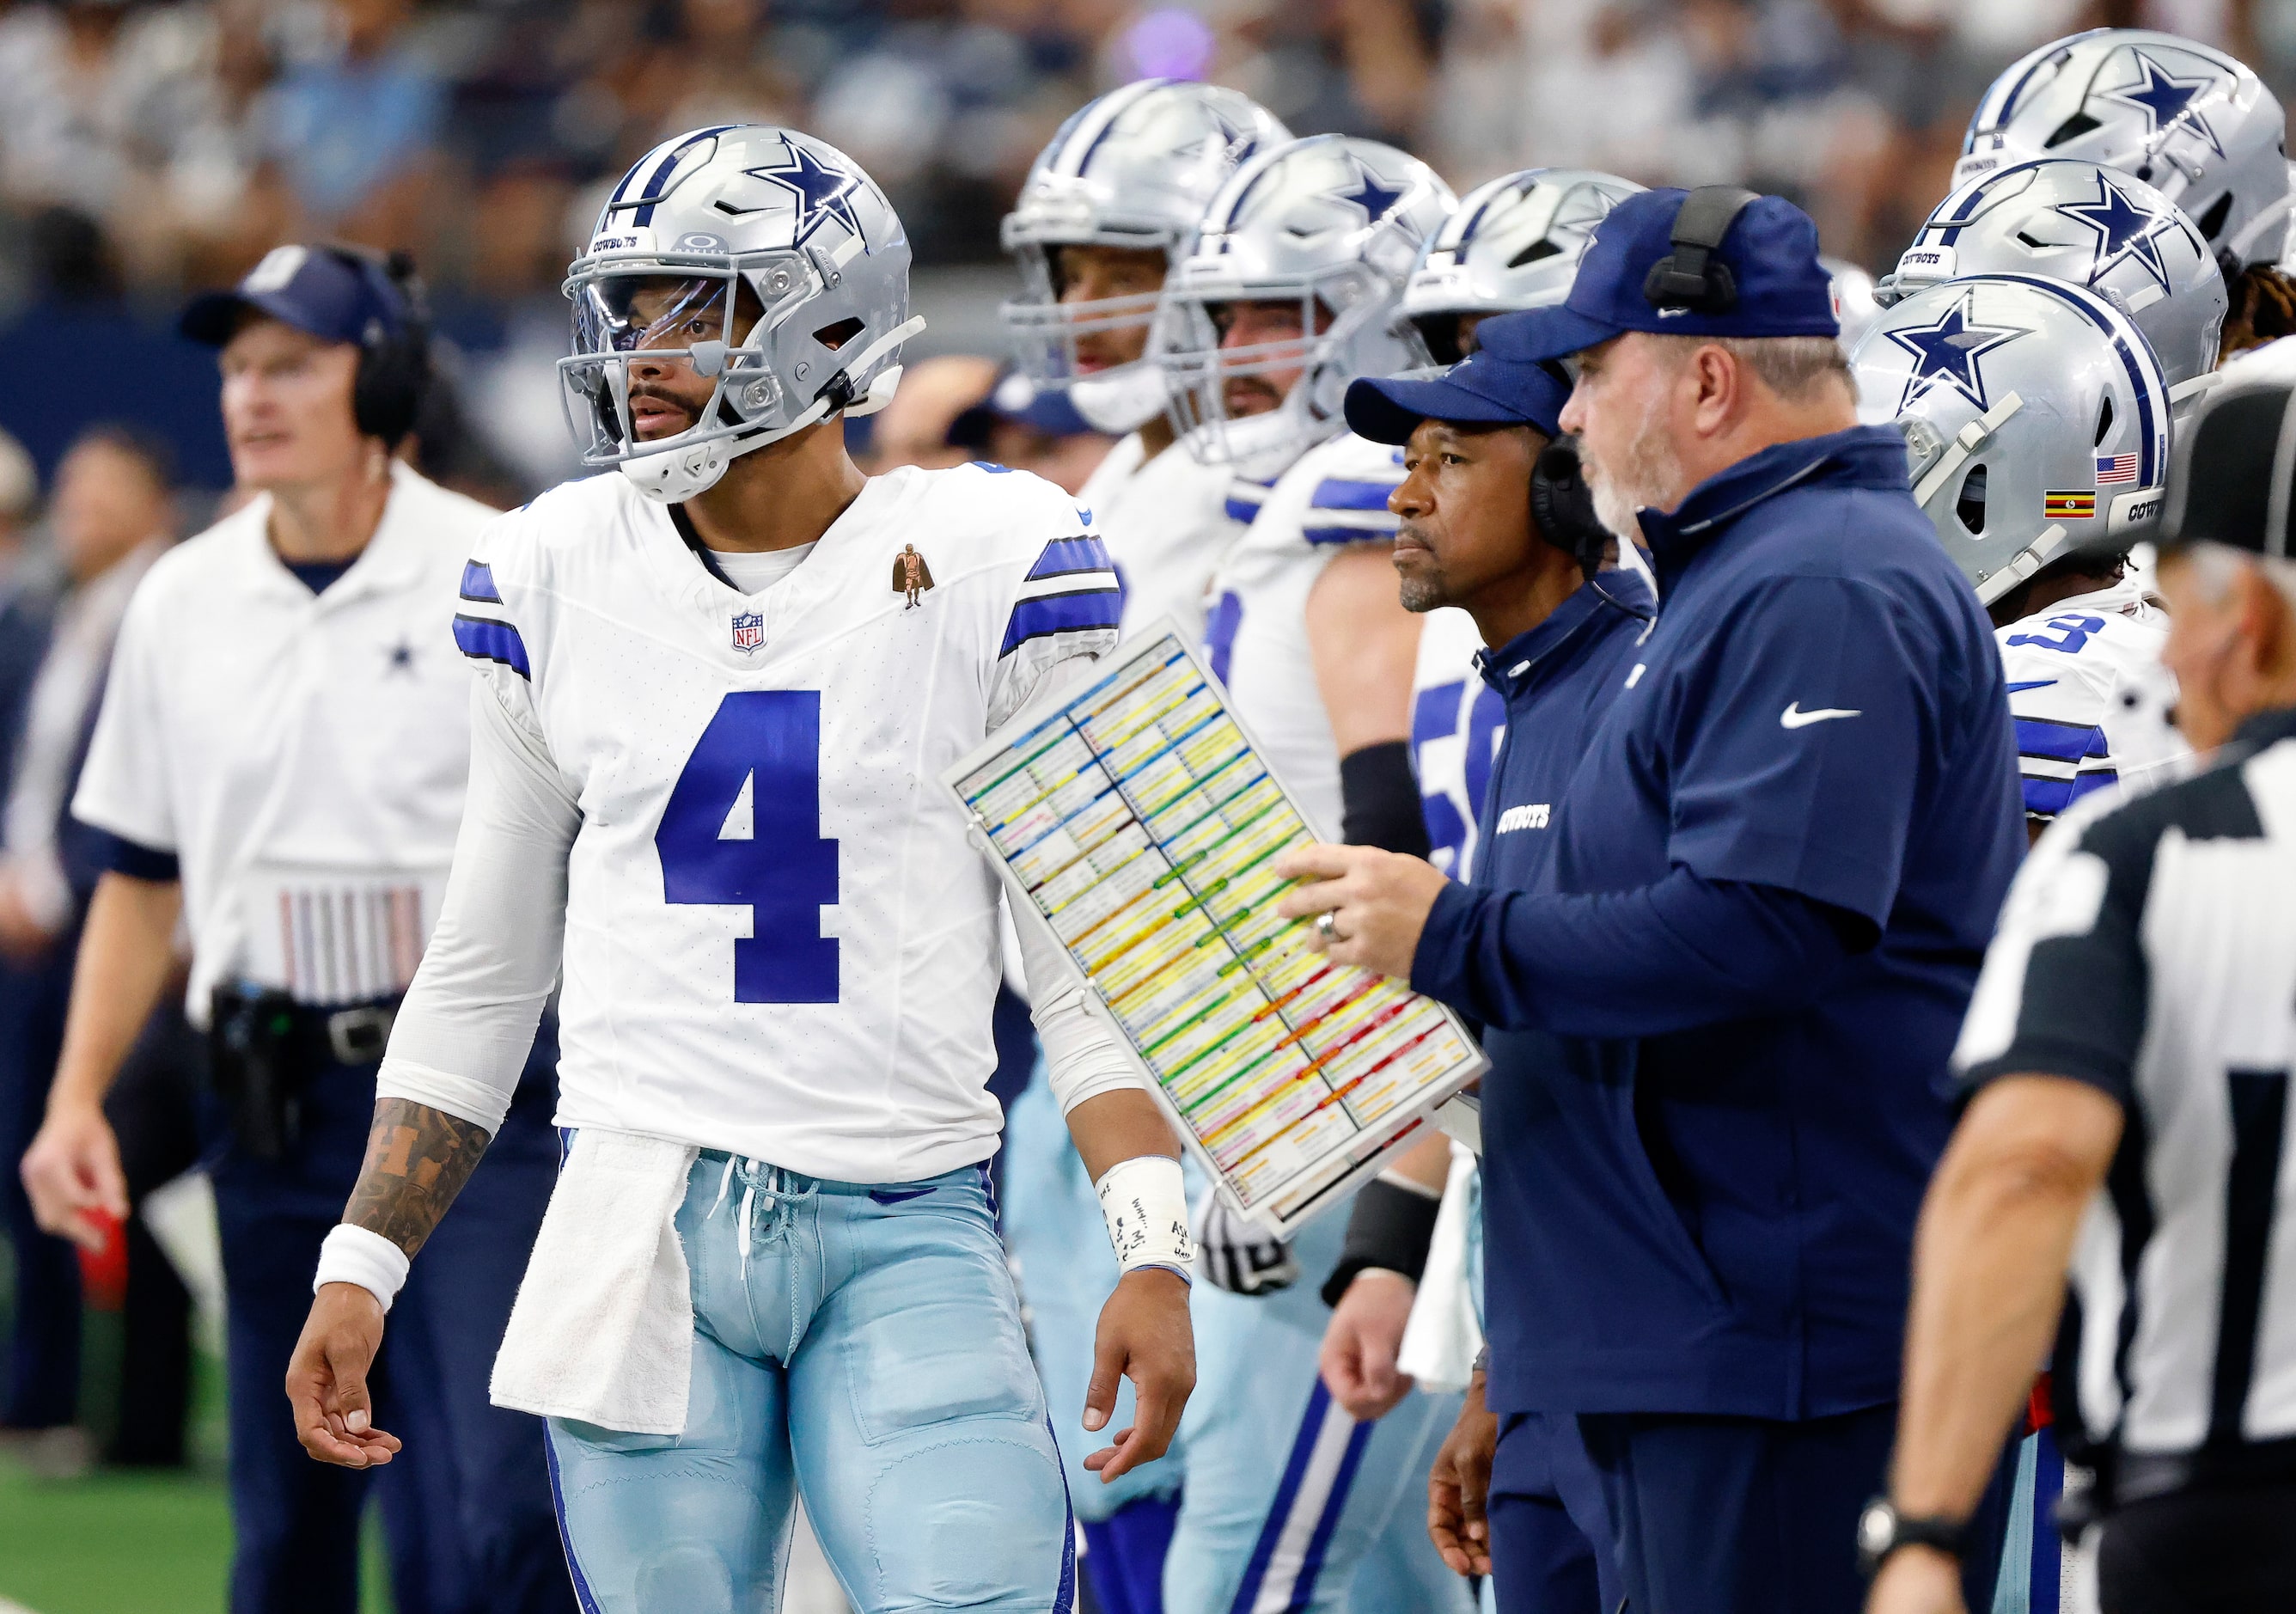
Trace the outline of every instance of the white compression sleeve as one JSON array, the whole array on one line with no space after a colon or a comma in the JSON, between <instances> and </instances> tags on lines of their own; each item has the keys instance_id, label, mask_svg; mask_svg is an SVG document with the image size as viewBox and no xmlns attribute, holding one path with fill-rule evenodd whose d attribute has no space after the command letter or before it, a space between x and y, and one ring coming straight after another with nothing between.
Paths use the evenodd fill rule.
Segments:
<instances>
[{"instance_id":1,"label":"white compression sleeve","mask_svg":"<svg viewBox=\"0 0 2296 1614\"><path fill-rule=\"evenodd\" d=\"M406 1099L446 1111L493 1133L509 1106L560 966L570 846L580 823L579 808L540 737L512 717L488 682L473 680L472 770L466 804L439 917L396 1021L377 1081L377 1096Z\"/></svg>"}]
</instances>

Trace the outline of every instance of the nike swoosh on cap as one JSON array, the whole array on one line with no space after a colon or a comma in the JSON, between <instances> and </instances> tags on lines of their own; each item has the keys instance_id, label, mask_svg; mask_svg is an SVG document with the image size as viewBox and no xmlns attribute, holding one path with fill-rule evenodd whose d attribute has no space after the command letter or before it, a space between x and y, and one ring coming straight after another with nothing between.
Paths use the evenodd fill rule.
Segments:
<instances>
[{"instance_id":1,"label":"nike swoosh on cap","mask_svg":"<svg viewBox=\"0 0 2296 1614\"><path fill-rule=\"evenodd\" d=\"M2005 685L2005 692L2012 694L2032 689L2051 686L2058 683L2057 679L2048 679L2011 683Z\"/></svg>"},{"instance_id":2,"label":"nike swoosh on cap","mask_svg":"<svg viewBox=\"0 0 2296 1614\"><path fill-rule=\"evenodd\" d=\"M1861 709L1818 709L1805 712L1800 710L1797 700L1781 713L1780 726L1791 730L1830 719L1853 717L1861 714Z\"/></svg>"}]
</instances>

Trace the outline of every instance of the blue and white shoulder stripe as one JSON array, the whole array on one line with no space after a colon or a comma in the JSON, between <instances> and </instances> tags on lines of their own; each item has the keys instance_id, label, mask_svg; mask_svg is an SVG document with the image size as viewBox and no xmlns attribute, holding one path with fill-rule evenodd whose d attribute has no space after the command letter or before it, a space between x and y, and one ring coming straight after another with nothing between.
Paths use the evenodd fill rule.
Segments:
<instances>
[{"instance_id":1,"label":"blue and white shoulder stripe","mask_svg":"<svg viewBox=\"0 0 2296 1614\"><path fill-rule=\"evenodd\" d=\"M530 680L532 667L520 630L510 620L490 565L473 559L464 566L453 630L457 647L472 660L497 663Z\"/></svg>"},{"instance_id":2,"label":"blue and white shoulder stripe","mask_svg":"<svg viewBox=\"0 0 2296 1614\"><path fill-rule=\"evenodd\" d=\"M1121 616L1123 592L1115 567L1100 537L1089 532L1047 541L1031 565L1018 589L998 651L1000 659L1042 640L1078 640L1071 650L1054 645L1062 656L1086 649L1095 654L1111 643Z\"/></svg>"},{"instance_id":3,"label":"blue and white shoulder stripe","mask_svg":"<svg viewBox=\"0 0 2296 1614\"><path fill-rule=\"evenodd\" d=\"M1354 456L1353 463L1332 467L1333 473L1319 477L1309 498L1301 534L1309 545L1332 545L1390 539L1398 528L1398 519L1388 508L1389 497L1405 479L1400 449L1377 457Z\"/></svg>"}]
</instances>

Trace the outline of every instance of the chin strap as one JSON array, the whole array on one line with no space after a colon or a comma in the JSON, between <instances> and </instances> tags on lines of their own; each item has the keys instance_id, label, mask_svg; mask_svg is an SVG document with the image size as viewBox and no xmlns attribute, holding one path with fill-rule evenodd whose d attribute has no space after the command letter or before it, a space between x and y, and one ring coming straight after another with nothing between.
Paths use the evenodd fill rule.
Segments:
<instances>
[{"instance_id":1,"label":"chin strap","mask_svg":"<svg viewBox=\"0 0 2296 1614\"><path fill-rule=\"evenodd\" d=\"M2005 565L1976 586L1980 602L1988 606L2036 575L2062 554L2070 543L2064 527L2053 522L2026 548Z\"/></svg>"},{"instance_id":2,"label":"chin strap","mask_svg":"<svg viewBox=\"0 0 2296 1614\"><path fill-rule=\"evenodd\" d=\"M1992 410L1963 426L1937 463L1925 472L1913 492L1917 504L1926 510L1934 496L1971 457L1983 448L1999 429L2022 407L2021 397L2013 391L2005 396Z\"/></svg>"}]
</instances>

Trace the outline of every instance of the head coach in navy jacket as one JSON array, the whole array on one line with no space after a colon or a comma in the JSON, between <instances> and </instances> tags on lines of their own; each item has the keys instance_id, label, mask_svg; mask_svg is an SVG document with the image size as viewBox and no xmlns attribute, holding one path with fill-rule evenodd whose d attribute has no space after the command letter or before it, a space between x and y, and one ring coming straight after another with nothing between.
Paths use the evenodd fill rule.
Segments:
<instances>
[{"instance_id":1,"label":"head coach in navy jacket","mask_svg":"<svg viewBox=\"0 0 2296 1614\"><path fill-rule=\"evenodd\" d=\"M1853 1525L1881 1479L1892 1432L1912 1232L1924 1184L1950 1129L1945 1065L2021 845L2015 746L1989 624L1908 493L1903 442L1887 428L1859 428L1813 224L1784 201L1718 187L1635 195L1603 222L1565 305L1488 322L1483 340L1526 359L1568 359L1578 376L1565 412L1604 523L1646 541L1660 588L1659 616L1558 800L1488 804L1496 822L1550 843L1526 889L1464 888L1414 860L1362 848L1309 848L1278 867L1303 882L1283 903L1337 958L1395 974L1500 1031L1543 1035L1552 1055L1538 1075L1496 1069L1484 1092L1488 1399L1494 1411L1574 1413L1603 1481L1620 1573L1638 1612L1849 1610L1859 1600Z\"/></svg>"}]
</instances>

